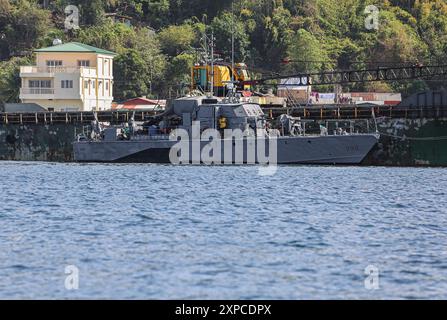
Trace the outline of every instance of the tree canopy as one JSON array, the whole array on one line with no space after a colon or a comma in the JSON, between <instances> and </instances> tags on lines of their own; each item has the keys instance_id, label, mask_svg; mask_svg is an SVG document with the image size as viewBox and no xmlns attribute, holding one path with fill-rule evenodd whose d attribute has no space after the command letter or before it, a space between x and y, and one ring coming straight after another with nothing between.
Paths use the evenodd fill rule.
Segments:
<instances>
[{"instance_id":1,"label":"tree canopy","mask_svg":"<svg viewBox=\"0 0 447 320\"><path fill-rule=\"evenodd\" d=\"M295 71L316 71L397 65L446 63L447 59L447 0L252 0L217 1L211 0L22 0L0 0L0 101L17 101L17 69L20 64L32 61L34 49L51 45L54 38L61 38L64 42L77 41L117 52L115 75L116 79L115 94L117 101L138 95L167 96L170 92L178 90L189 81L191 67L196 61L203 42L203 33L214 31L217 48L223 59L229 59L231 55L231 35L234 34L237 62L246 62L252 70L261 73L285 73ZM359 85L345 89L372 90L396 90L407 94L412 90L427 88L445 88L447 83L438 81L415 81L406 83L374 84ZM80 14L80 29L65 30L64 23L66 17L65 8L68 4L78 6ZM365 28L365 20L368 15L364 9L370 5L375 5L380 9L378 30Z\"/></svg>"}]
</instances>

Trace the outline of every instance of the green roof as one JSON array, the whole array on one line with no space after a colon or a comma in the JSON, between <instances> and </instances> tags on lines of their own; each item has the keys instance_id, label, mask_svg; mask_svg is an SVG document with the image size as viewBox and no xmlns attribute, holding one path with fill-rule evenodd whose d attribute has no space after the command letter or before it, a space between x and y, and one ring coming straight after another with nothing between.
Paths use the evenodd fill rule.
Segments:
<instances>
[{"instance_id":1,"label":"green roof","mask_svg":"<svg viewBox=\"0 0 447 320\"><path fill-rule=\"evenodd\" d=\"M118 55L115 53L107 50L101 49L88 45L76 42L69 42L71 43L67 43L45 48L35 50L35 52L85 52L101 54L108 55L114 55L112 56Z\"/></svg>"}]
</instances>

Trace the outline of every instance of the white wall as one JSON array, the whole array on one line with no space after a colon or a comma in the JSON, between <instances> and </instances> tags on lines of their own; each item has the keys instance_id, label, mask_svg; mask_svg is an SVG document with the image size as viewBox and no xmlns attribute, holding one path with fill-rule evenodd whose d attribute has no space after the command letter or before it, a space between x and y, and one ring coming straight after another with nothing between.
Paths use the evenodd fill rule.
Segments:
<instances>
[{"instance_id":1,"label":"white wall","mask_svg":"<svg viewBox=\"0 0 447 320\"><path fill-rule=\"evenodd\" d=\"M69 68L70 70L61 69L56 72L49 74L45 71L42 75L49 75L53 76L51 79L54 89L54 95L50 96L39 96L34 95L23 98L23 102L34 102L46 107L54 108L55 110L72 109L89 111L97 109L102 110L110 109L113 98L113 57L108 55L101 55L93 53L37 53L36 63L37 67L47 70L46 60L62 60L63 63L62 68ZM30 74L26 74L26 77L22 78L22 88L28 87L28 80L38 80L41 72L36 70ZM78 69L78 60L90 60L90 68ZM61 88L61 80L69 80L73 81L73 88ZM89 81L89 87L84 90L84 81ZM108 90L106 90L106 83L108 83ZM99 85L94 84L97 80ZM95 91L97 86L98 92Z\"/></svg>"}]
</instances>

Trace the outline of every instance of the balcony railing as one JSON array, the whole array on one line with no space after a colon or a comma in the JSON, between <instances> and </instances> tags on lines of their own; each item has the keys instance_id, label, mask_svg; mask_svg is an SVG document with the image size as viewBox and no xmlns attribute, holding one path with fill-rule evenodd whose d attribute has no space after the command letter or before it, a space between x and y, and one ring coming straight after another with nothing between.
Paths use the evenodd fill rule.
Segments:
<instances>
[{"instance_id":1,"label":"balcony railing","mask_svg":"<svg viewBox=\"0 0 447 320\"><path fill-rule=\"evenodd\" d=\"M61 66L55 67L47 67L27 66L23 66L19 69L21 73L51 73L49 74L56 73L81 73L79 72L91 74L96 73L96 68L82 67L65 67Z\"/></svg>"},{"instance_id":2,"label":"balcony railing","mask_svg":"<svg viewBox=\"0 0 447 320\"><path fill-rule=\"evenodd\" d=\"M21 94L28 95L50 95L54 94L54 88L22 88L20 92Z\"/></svg>"}]
</instances>

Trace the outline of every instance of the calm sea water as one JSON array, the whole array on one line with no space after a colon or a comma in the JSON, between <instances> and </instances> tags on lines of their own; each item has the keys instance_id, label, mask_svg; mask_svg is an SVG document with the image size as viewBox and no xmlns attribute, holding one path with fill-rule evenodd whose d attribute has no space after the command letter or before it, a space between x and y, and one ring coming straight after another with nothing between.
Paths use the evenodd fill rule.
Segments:
<instances>
[{"instance_id":1,"label":"calm sea water","mask_svg":"<svg viewBox=\"0 0 447 320\"><path fill-rule=\"evenodd\" d=\"M280 167L276 175L269 177L260 177L255 167L180 167L149 165L87 165L2 162L0 166L0 298L35 298L68 299L74 298L149 299L380 299L447 298L447 169L330 167L310 167L300 166ZM66 290L66 278L76 275L66 266L75 266L79 272L79 290ZM365 270L370 265L380 272L367 279Z\"/></svg>"}]
</instances>

